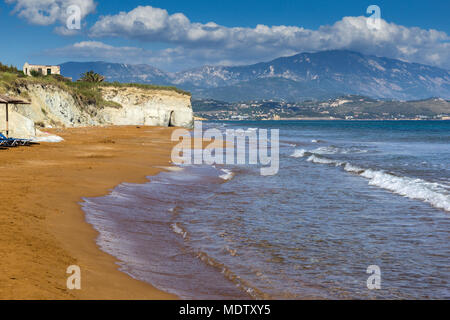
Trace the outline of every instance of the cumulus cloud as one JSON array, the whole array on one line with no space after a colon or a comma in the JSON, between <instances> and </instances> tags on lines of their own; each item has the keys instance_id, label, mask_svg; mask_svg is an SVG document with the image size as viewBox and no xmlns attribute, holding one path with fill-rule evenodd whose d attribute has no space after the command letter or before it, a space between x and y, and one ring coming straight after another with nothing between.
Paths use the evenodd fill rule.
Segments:
<instances>
[{"instance_id":1,"label":"cumulus cloud","mask_svg":"<svg viewBox=\"0 0 450 320\"><path fill-rule=\"evenodd\" d=\"M431 29L427 30L416 27L406 27L381 20L381 28L377 30L369 27L366 17L345 17L331 25L322 26L315 30L294 26L274 26L258 25L252 28L222 26L212 22L204 24L192 22L182 13L169 14L166 10L149 6L139 6L131 11L101 17L90 30L90 36L97 38L108 37L118 37L150 42L162 42L171 44L177 47L170 55L179 56L179 48L184 48L187 56L193 60L208 57L215 57L215 62L224 62L234 64L253 62L306 51L316 51L338 49L356 50L363 53L384 56L450 68L450 37L444 32ZM167 50L159 53L168 56Z\"/></svg>"},{"instance_id":2,"label":"cumulus cloud","mask_svg":"<svg viewBox=\"0 0 450 320\"><path fill-rule=\"evenodd\" d=\"M146 56L152 56L152 51L136 47L116 47L97 41L83 41L61 48L48 50L43 53L46 55L70 58L83 59L83 58L95 60L107 60L113 62L133 62L138 63L144 61Z\"/></svg>"},{"instance_id":3,"label":"cumulus cloud","mask_svg":"<svg viewBox=\"0 0 450 320\"><path fill-rule=\"evenodd\" d=\"M13 13L26 20L32 24L45 26L57 23L64 25L55 29L56 32L63 35L71 35L75 33L73 30L69 30L65 27L67 19L70 15L67 11L68 7L72 5L78 6L80 9L80 18L82 19L95 11L96 3L92 0L4 0L9 4L14 5Z\"/></svg>"},{"instance_id":4,"label":"cumulus cloud","mask_svg":"<svg viewBox=\"0 0 450 320\"><path fill-rule=\"evenodd\" d=\"M203 65L234 65L237 60L228 59L227 54L214 49L194 48L187 48L180 46L158 50L149 50L138 47L126 46L114 46L98 41L83 41L71 45L60 48L46 50L40 55L51 56L66 59L97 61L99 60L111 62L134 64L148 64L162 69L166 71L177 71ZM243 58L246 63L250 63L254 61L254 57L247 60Z\"/></svg>"}]
</instances>

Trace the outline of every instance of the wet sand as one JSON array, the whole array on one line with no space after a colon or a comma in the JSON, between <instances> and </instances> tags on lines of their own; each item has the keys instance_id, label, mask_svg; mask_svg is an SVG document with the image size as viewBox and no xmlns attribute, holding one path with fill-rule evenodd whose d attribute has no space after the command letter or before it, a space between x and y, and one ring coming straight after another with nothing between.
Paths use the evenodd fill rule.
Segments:
<instances>
[{"instance_id":1,"label":"wet sand","mask_svg":"<svg viewBox=\"0 0 450 320\"><path fill-rule=\"evenodd\" d=\"M62 143L44 143L34 146L0 150L1 183L0 218L1 229L0 236L0 299L176 299L177 297L159 290L146 283L138 281L119 271L115 259L99 249L96 245L97 232L87 223L79 203L83 197L95 197L104 195L121 182L140 183L148 181L145 177L159 173L162 167L170 165L170 155L173 143L169 141L173 128L137 127L58 129L47 130L64 138ZM66 286L67 277L66 270L69 265L78 265L81 269L81 290L68 290Z\"/></svg>"}]
</instances>

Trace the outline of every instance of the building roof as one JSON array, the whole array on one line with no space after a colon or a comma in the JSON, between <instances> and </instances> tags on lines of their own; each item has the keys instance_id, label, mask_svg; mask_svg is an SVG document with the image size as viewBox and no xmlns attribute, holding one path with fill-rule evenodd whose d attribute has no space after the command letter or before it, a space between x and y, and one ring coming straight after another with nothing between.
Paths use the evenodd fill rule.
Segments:
<instances>
[{"instance_id":1,"label":"building roof","mask_svg":"<svg viewBox=\"0 0 450 320\"><path fill-rule=\"evenodd\" d=\"M27 65L31 67L35 66L36 67L60 67L60 65L53 65L37 64L31 64L27 62L24 65L24 66Z\"/></svg>"},{"instance_id":2,"label":"building roof","mask_svg":"<svg viewBox=\"0 0 450 320\"><path fill-rule=\"evenodd\" d=\"M20 99L15 98L4 95L0 95L0 104L29 104L31 103Z\"/></svg>"}]
</instances>

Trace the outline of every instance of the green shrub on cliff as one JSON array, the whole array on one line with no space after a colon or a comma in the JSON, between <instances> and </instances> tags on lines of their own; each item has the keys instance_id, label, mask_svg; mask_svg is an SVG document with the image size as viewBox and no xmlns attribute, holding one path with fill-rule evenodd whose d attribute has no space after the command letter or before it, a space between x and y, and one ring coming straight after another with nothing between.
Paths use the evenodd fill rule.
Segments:
<instances>
[{"instance_id":1,"label":"green shrub on cliff","mask_svg":"<svg viewBox=\"0 0 450 320\"><path fill-rule=\"evenodd\" d=\"M93 71L90 71L83 73L81 78L79 81L83 82L98 83L104 82L105 78L105 77Z\"/></svg>"}]
</instances>

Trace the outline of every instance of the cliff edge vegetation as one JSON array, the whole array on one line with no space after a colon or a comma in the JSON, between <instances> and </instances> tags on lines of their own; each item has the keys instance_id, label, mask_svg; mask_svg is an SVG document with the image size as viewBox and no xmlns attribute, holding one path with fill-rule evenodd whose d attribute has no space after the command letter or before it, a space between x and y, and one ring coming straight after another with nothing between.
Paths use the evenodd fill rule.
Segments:
<instances>
[{"instance_id":1,"label":"cliff edge vegetation","mask_svg":"<svg viewBox=\"0 0 450 320\"><path fill-rule=\"evenodd\" d=\"M12 66L10 67L0 64L0 93L23 98L31 102L31 106L12 106L12 112L11 121L16 123L13 127L12 133L20 137L28 137L36 135L36 128L57 127L69 127L107 125L137 125L193 127L193 116L190 93L186 92L175 87L144 84L130 84L101 82L97 83L93 82L72 81L59 75L39 75L28 77L21 71ZM2 130L2 115L0 111L0 130Z\"/></svg>"}]
</instances>

